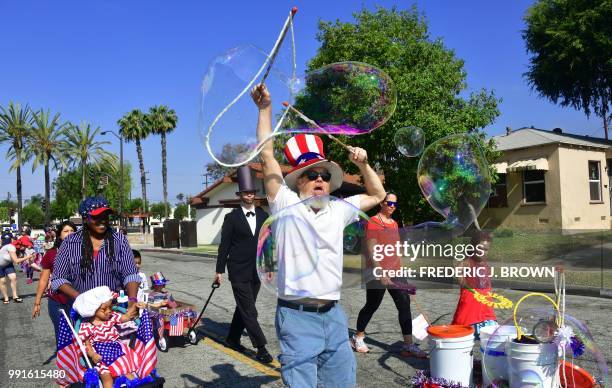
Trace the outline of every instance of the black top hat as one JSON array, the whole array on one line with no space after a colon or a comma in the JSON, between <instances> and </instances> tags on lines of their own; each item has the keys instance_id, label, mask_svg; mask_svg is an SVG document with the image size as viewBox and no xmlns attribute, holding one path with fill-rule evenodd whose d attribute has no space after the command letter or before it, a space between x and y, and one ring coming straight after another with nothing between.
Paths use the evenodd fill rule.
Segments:
<instances>
[{"instance_id":1,"label":"black top hat","mask_svg":"<svg viewBox=\"0 0 612 388\"><path fill-rule=\"evenodd\" d=\"M250 191L257 191L254 186L253 177L251 170L247 165L243 165L245 166L240 166L237 170L238 186L239 188L237 194L241 192Z\"/></svg>"}]
</instances>

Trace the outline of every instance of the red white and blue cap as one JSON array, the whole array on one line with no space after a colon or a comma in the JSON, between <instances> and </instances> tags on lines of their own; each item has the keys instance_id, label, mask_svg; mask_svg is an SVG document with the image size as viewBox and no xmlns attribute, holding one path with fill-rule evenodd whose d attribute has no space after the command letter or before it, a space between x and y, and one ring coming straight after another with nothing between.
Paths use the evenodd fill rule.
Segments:
<instances>
[{"instance_id":1,"label":"red white and blue cap","mask_svg":"<svg viewBox=\"0 0 612 388\"><path fill-rule=\"evenodd\" d=\"M113 211L109 204L107 200L103 197L89 197L82 201L79 207L79 212L82 217L85 218L98 215L106 211Z\"/></svg>"},{"instance_id":2,"label":"red white and blue cap","mask_svg":"<svg viewBox=\"0 0 612 388\"><path fill-rule=\"evenodd\" d=\"M150 276L150 278L151 280L154 285L158 286L162 286L168 283L168 281L161 272L157 272Z\"/></svg>"},{"instance_id":3,"label":"red white and blue cap","mask_svg":"<svg viewBox=\"0 0 612 388\"><path fill-rule=\"evenodd\" d=\"M290 189L296 190L296 183L298 178L306 171L311 168L318 167L326 168L331 173L330 188L330 193L340 188L343 180L343 172L339 165L326 159L324 154L323 143L320 137L310 134L299 134L289 139L283 150L288 161L293 168L284 178L285 182Z\"/></svg>"}]
</instances>

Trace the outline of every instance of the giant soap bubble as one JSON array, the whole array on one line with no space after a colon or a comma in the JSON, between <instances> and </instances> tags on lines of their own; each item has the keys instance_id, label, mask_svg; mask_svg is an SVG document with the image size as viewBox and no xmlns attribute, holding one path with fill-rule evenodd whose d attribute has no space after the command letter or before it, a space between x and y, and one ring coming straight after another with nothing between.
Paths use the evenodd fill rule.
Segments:
<instances>
[{"instance_id":1,"label":"giant soap bubble","mask_svg":"<svg viewBox=\"0 0 612 388\"><path fill-rule=\"evenodd\" d=\"M369 64L357 62L340 62L331 64L310 72L304 78L304 88L297 94L295 106L308 118L317 124L307 121L300 115L289 112L283 125L286 131L293 132L315 132L319 133L353 135L368 133L384 124L394 112L397 104L397 93L393 82L389 76L382 70Z\"/></svg>"},{"instance_id":2,"label":"giant soap bubble","mask_svg":"<svg viewBox=\"0 0 612 388\"><path fill-rule=\"evenodd\" d=\"M250 96L250 89L260 81L261 76L260 72L271 59L264 51L254 45L246 45L233 48L213 59L202 81L201 92L200 120L199 125L201 134L209 151L218 163L225 165L240 165L256 157L258 144L256 136L257 114L258 110ZM291 54L287 52L284 44L276 57L265 84L275 101L293 101L293 95L299 91L302 81L296 76L295 67ZM278 126L283 113L282 105L272 103L274 125Z\"/></svg>"},{"instance_id":3,"label":"giant soap bubble","mask_svg":"<svg viewBox=\"0 0 612 388\"><path fill-rule=\"evenodd\" d=\"M454 134L441 139L429 145L425 150L419 161L417 172L419 186L424 196L431 206L446 219L446 224L450 225L457 230L463 231L472 224L486 204L490 195L491 181L488 164L477 138L469 134Z\"/></svg>"}]
</instances>

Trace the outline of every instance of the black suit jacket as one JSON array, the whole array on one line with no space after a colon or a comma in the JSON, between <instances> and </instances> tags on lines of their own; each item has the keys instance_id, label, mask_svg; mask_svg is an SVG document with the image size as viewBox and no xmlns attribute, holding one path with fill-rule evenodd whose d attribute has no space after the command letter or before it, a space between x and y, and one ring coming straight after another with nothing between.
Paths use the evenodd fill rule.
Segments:
<instances>
[{"instance_id":1,"label":"black suit jacket","mask_svg":"<svg viewBox=\"0 0 612 388\"><path fill-rule=\"evenodd\" d=\"M226 215L222 227L221 242L219 246L216 270L217 273L224 273L227 264L229 280L233 282L259 281L256 268L257 241L262 224L267 219L268 215L261 207L255 207L256 225L255 233L253 236L245 214L240 206Z\"/></svg>"}]
</instances>

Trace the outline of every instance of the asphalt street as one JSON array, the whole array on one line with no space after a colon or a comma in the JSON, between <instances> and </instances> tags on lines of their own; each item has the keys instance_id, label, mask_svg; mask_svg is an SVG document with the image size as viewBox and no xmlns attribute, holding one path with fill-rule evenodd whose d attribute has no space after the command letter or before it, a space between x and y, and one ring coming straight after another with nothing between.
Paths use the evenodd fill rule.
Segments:
<instances>
[{"instance_id":1,"label":"asphalt street","mask_svg":"<svg viewBox=\"0 0 612 388\"><path fill-rule=\"evenodd\" d=\"M277 365L265 366L255 361L252 353L244 355L235 352L222 345L235 307L230 285L226 280L215 293L207 309L199 334L204 337L197 345L184 344L180 341L173 342L167 353L159 353L158 371L166 380L166 387L194 387L198 386L217 387L283 387L279 377ZM37 283L25 286L24 275L19 273L19 289L24 300L23 304L0 305L0 387L48 387L53 383L49 378L31 379L10 378L10 370L40 371L55 370L53 329L47 314L45 301L39 318L33 321L30 315ZM429 361L403 358L399 355L401 337L397 320L397 312L391 298L387 296L368 327L367 343L371 350L370 354L356 354L358 365L357 379L359 387L406 387L417 369L426 369ZM143 258L143 271L149 274L160 270L170 281L168 288L177 300L193 304L200 310L208 296L214 273L214 259L165 253L146 253ZM612 360L612 336L609 331L612 299L568 295L566 306L567 313L585 322L605 357ZM420 307L430 320L439 324L450 323L457 302L458 289L428 289L418 291L417 300ZM274 325L274 312L277 302L272 294L262 288L258 301L259 321L268 339L270 353L276 356L279 352ZM352 281L353 286L343 290L342 303L349 318L349 328L354 329L357 315L365 300L365 292ZM496 290L516 301L524 292L505 290ZM497 319L502 322L510 317L509 310L500 310ZM245 346L251 347L245 332L242 342ZM418 314L413 306L413 318ZM607 366L611 369L612 365L608 360Z\"/></svg>"}]
</instances>

